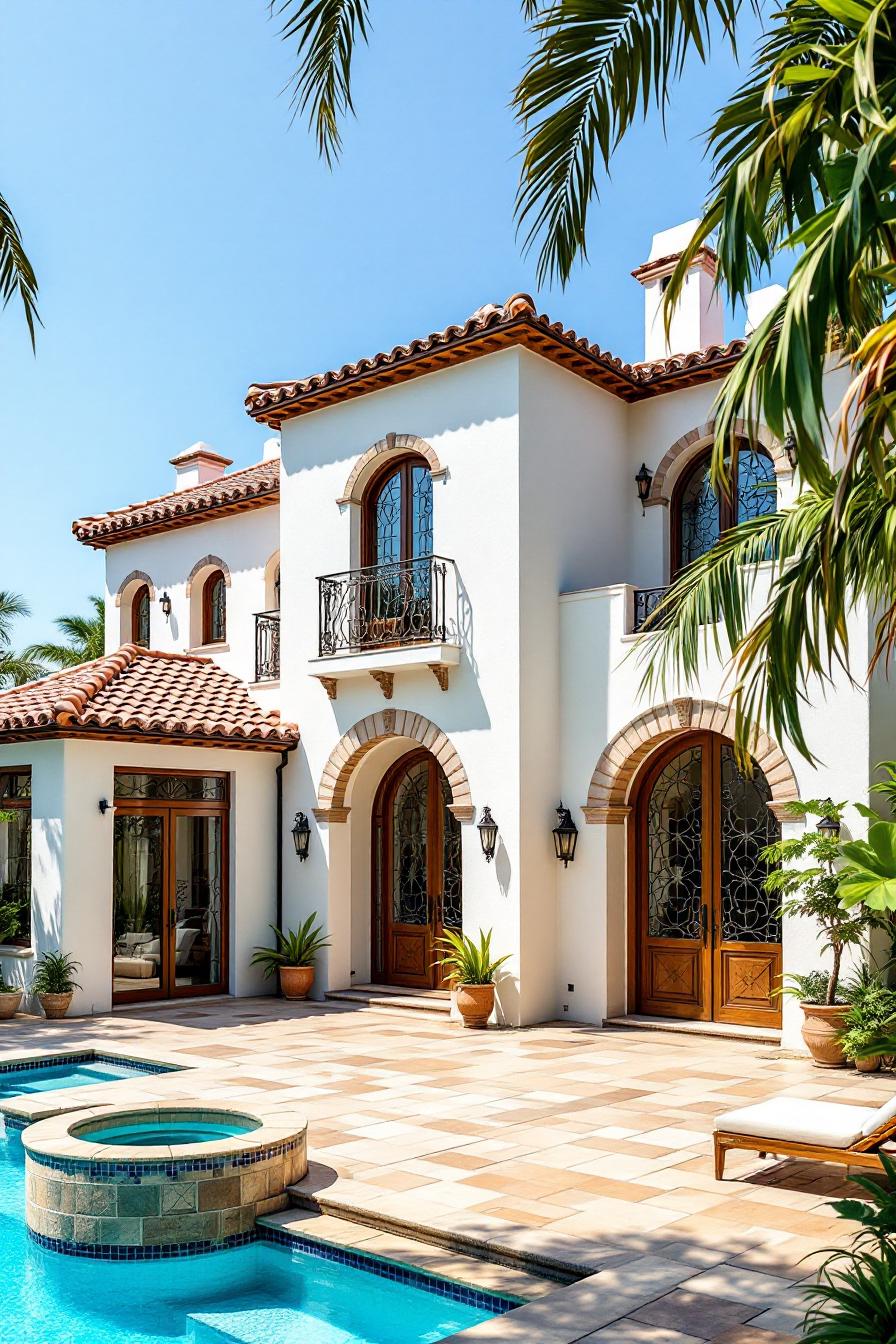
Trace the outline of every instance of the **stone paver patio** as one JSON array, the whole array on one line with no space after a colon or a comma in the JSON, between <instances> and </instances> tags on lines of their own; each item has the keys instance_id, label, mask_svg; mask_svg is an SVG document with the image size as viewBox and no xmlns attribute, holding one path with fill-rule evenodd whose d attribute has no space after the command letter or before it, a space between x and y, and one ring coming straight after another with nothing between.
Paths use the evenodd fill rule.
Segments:
<instances>
[{"instance_id":1,"label":"stone paver patio","mask_svg":"<svg viewBox=\"0 0 896 1344\"><path fill-rule=\"evenodd\" d=\"M310 1175L293 1193L300 1206L275 1218L308 1233L538 1299L463 1336L472 1340L670 1344L781 1344L796 1337L803 1313L800 1285L844 1231L830 1204L849 1190L841 1168L730 1154L724 1183L713 1179L710 1136L715 1114L777 1093L877 1106L893 1092L893 1076L821 1070L770 1045L652 1032L551 1024L522 1031L465 1032L442 1019L275 1001L230 999L130 1011L54 1024L23 1018L0 1032L0 1062L28 1053L92 1047L185 1064L197 1072L152 1076L113 1085L116 1105L132 1096L221 1102L274 1093L309 1116ZM46 1096L21 1099L18 1109L37 1115L47 1105ZM457 1258L457 1251L501 1259L514 1268ZM77 1104L101 1102L104 1089L83 1088ZM564 1276L573 1284L545 1283L541 1275Z\"/></svg>"}]
</instances>

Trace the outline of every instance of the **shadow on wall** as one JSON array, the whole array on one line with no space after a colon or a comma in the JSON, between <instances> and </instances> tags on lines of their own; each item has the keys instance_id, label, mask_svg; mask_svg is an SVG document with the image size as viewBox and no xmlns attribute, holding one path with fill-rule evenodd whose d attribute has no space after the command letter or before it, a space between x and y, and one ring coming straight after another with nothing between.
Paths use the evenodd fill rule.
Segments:
<instances>
[{"instance_id":1,"label":"shadow on wall","mask_svg":"<svg viewBox=\"0 0 896 1344\"><path fill-rule=\"evenodd\" d=\"M512 879L512 869L508 852L499 834L495 855L495 872L501 893L505 898L508 896Z\"/></svg>"}]
</instances>

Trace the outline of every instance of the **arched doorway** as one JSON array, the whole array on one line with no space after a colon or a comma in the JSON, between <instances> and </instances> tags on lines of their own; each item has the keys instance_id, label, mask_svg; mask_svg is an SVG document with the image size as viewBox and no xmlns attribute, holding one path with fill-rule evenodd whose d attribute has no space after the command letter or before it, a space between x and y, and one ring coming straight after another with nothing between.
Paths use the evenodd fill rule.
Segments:
<instances>
[{"instance_id":1,"label":"arched doorway","mask_svg":"<svg viewBox=\"0 0 896 1344\"><path fill-rule=\"evenodd\" d=\"M732 745L717 733L697 732L677 737L649 759L637 781L632 824L633 913L635 933L637 1010L642 1013L746 1025L780 1026L780 999L773 996L781 969L781 933L778 898L768 895L763 884L768 868L761 856L763 848L780 837L780 825L768 806L772 792L758 764L749 778L738 771Z\"/></svg>"},{"instance_id":2,"label":"arched doorway","mask_svg":"<svg viewBox=\"0 0 896 1344\"><path fill-rule=\"evenodd\" d=\"M400 758L385 775L374 801L372 847L372 962L374 979L383 983L426 989L439 987L443 980L433 963L436 955L434 943L445 929L460 930L462 918L461 827L450 807L453 800L448 781L437 760L426 750L416 750Z\"/></svg>"}]
</instances>

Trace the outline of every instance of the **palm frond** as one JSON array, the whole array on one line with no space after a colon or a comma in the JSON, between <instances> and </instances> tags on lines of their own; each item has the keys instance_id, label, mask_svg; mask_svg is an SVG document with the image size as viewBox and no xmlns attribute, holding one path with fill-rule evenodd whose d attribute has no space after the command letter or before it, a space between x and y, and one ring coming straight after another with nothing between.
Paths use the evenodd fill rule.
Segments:
<instances>
[{"instance_id":1,"label":"palm frond","mask_svg":"<svg viewBox=\"0 0 896 1344\"><path fill-rule=\"evenodd\" d=\"M38 284L30 261L25 251L23 242L16 220L6 199L0 194L0 297L4 308L14 296L18 295L23 307L33 350L36 342L36 325L40 320L37 309Z\"/></svg>"},{"instance_id":2,"label":"palm frond","mask_svg":"<svg viewBox=\"0 0 896 1344\"><path fill-rule=\"evenodd\" d=\"M25 651L25 657L60 668L70 667L101 657L105 650L105 603L102 597L93 594L89 600L94 609L94 616L66 615L56 618L55 623L68 642L39 642L32 645Z\"/></svg>"},{"instance_id":3,"label":"palm frond","mask_svg":"<svg viewBox=\"0 0 896 1344\"><path fill-rule=\"evenodd\" d=\"M23 597L9 590L0 590L0 645L8 643L15 620L26 617L30 615L30 609Z\"/></svg>"},{"instance_id":4,"label":"palm frond","mask_svg":"<svg viewBox=\"0 0 896 1344\"><path fill-rule=\"evenodd\" d=\"M24 654L19 655L7 647L1 647L0 652L0 688L11 686L23 685L46 675L47 669L26 650Z\"/></svg>"},{"instance_id":5,"label":"palm frond","mask_svg":"<svg viewBox=\"0 0 896 1344\"><path fill-rule=\"evenodd\" d=\"M270 9L281 21L280 34L284 41L295 44L297 67L289 83L293 115L307 115L309 125L316 137L319 155L331 166L339 159L342 146L340 123L354 110L351 92L351 67L357 40L367 41L369 22L369 0L281 0L270 0Z\"/></svg>"},{"instance_id":6,"label":"palm frond","mask_svg":"<svg viewBox=\"0 0 896 1344\"><path fill-rule=\"evenodd\" d=\"M663 109L691 51L706 62L717 32L734 44L739 0L553 0L538 13L532 26L537 45L514 95L516 115L525 139L515 215L527 250L542 238L538 262L538 282L559 278L565 284L577 256L586 257L587 210L595 196L599 169L606 170L618 143L639 115L643 116L651 105Z\"/></svg>"}]
</instances>

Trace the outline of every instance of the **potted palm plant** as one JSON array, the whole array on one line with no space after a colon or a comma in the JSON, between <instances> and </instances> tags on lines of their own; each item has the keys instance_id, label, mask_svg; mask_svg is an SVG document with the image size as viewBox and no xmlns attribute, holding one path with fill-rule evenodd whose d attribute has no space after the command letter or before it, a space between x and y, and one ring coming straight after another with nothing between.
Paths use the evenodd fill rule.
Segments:
<instances>
[{"instance_id":1,"label":"potted palm plant","mask_svg":"<svg viewBox=\"0 0 896 1344\"><path fill-rule=\"evenodd\" d=\"M480 928L478 945L470 936L449 930L435 943L444 950L435 963L441 967L455 991L455 1001L465 1028L485 1029L494 1008L495 998L495 978L498 971L509 959L509 954L496 958L491 953L492 929L486 933Z\"/></svg>"},{"instance_id":2,"label":"potted palm plant","mask_svg":"<svg viewBox=\"0 0 896 1344\"><path fill-rule=\"evenodd\" d=\"M59 1019L65 1016L71 1004L74 990L81 987L74 978L74 972L81 964L67 954L60 951L44 953L37 964L30 987L37 996L45 1015L49 1019Z\"/></svg>"},{"instance_id":3,"label":"potted palm plant","mask_svg":"<svg viewBox=\"0 0 896 1344\"><path fill-rule=\"evenodd\" d=\"M7 983L0 970L0 1020L8 1020L14 1017L18 1011L22 1000L23 992L21 988Z\"/></svg>"},{"instance_id":4,"label":"potted palm plant","mask_svg":"<svg viewBox=\"0 0 896 1344\"><path fill-rule=\"evenodd\" d=\"M275 935L275 947L255 947L251 964L263 967L266 979L278 972L281 993L286 999L299 1000L307 998L314 982L316 958L321 951L329 946L329 941L313 912L297 931L282 931L273 924L269 926Z\"/></svg>"},{"instance_id":5,"label":"potted palm plant","mask_svg":"<svg viewBox=\"0 0 896 1344\"><path fill-rule=\"evenodd\" d=\"M762 852L765 861L775 866L765 879L766 890L782 897L782 915L811 918L819 926L823 949L832 953L831 970L785 977L779 993L796 995L800 1000L804 1016L802 1035L817 1067L841 1067L847 1062L841 1042L848 1005L843 995L838 992L842 959L845 948L864 945L870 929L884 922L865 904L847 910L841 900L840 879L833 866L842 852L837 837L844 807L827 800L789 803L787 811L796 819L821 818L822 826L807 826L802 836L777 842Z\"/></svg>"}]
</instances>

